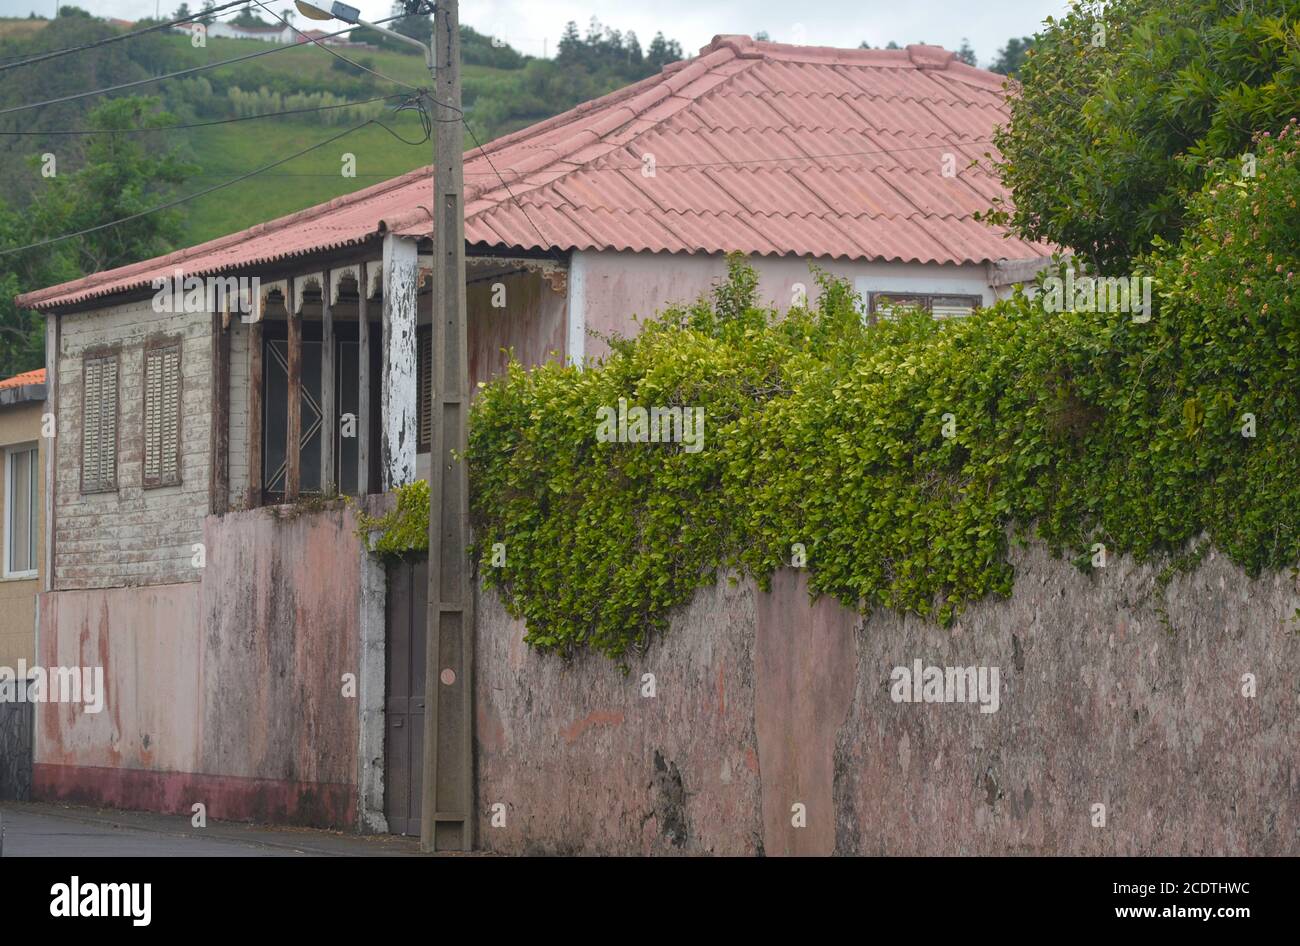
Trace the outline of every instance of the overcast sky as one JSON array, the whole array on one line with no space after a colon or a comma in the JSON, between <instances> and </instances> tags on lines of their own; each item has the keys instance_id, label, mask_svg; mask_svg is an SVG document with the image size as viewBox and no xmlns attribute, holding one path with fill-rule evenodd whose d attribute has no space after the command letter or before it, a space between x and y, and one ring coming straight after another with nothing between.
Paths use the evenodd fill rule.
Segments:
<instances>
[{"instance_id":1,"label":"overcast sky","mask_svg":"<svg viewBox=\"0 0 1300 946\"><path fill-rule=\"evenodd\" d=\"M646 3L623 0L462 0L461 21L483 32L501 36L523 52L541 56L544 42L551 55L566 21L576 20L584 32L592 15L616 29L636 31L644 47L657 30L680 42L686 53L693 54L716 34L767 32L774 41L854 47L864 40L878 47L892 40L902 44L925 41L956 50L965 36L975 51L981 65L988 65L1009 37L1033 34L1045 16L1063 13L1068 0L854 0L804 0L794 3L771 0L655 0ZM178 8L180 0L65 0L100 16L133 20ZM0 0L0 16L51 15L57 0ZM364 19L378 19L388 14L392 0L349 0L362 9ZM291 8L292 2L264 0L274 9Z\"/></svg>"}]
</instances>

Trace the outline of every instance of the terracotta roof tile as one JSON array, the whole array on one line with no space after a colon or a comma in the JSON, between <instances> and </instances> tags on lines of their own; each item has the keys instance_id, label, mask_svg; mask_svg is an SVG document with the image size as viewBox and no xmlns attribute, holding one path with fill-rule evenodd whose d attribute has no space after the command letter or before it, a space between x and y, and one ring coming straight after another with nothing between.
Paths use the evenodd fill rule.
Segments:
<instances>
[{"instance_id":1,"label":"terracotta roof tile","mask_svg":"<svg viewBox=\"0 0 1300 946\"><path fill-rule=\"evenodd\" d=\"M45 369L42 368L22 373L0 381L0 390L15 388L30 385L44 384L46 375Z\"/></svg>"},{"instance_id":2,"label":"terracotta roof tile","mask_svg":"<svg viewBox=\"0 0 1300 946\"><path fill-rule=\"evenodd\" d=\"M972 217L1004 191L983 160L995 127L1008 118L1001 77L962 64L947 50L924 45L889 51L801 47L720 35L693 60L669 65L659 74L491 143L466 154L466 239L473 244L521 249L611 249L654 252L782 254L834 258L963 263L1048 255L1050 248L1011 238ZM316 207L199 246L20 297L18 304L37 309L74 305L143 287L180 266L191 276L266 264L377 240L384 231L423 237L430 228L430 169L421 169ZM958 177L942 176L943 155L952 153ZM655 176L642 175L642 155L655 158Z\"/></svg>"}]
</instances>

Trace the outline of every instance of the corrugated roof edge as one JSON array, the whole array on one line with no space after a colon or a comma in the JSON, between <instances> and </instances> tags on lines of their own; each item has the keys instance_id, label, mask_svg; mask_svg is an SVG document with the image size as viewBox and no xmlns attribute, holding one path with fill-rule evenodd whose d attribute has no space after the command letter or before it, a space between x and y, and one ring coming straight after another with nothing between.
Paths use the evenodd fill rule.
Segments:
<instances>
[{"instance_id":1,"label":"corrugated roof edge","mask_svg":"<svg viewBox=\"0 0 1300 946\"><path fill-rule=\"evenodd\" d=\"M1006 78L957 61L955 54L938 46L912 45L902 50L870 50L804 46L755 40L743 34L719 34L693 59L667 64L661 72L488 143L465 153L468 160L477 154L493 155L520 141L560 128L592 112L635 98L662 83L672 83L677 72L698 66L711 54L727 51L740 59L774 59L783 61L940 70L972 85L996 91L1002 89ZM121 280L231 247L251 238L276 232L402 187L429 176L429 167L422 167L344 196L250 228L168 254L17 296L14 302L20 307L43 311L59 306L76 305L144 286L144 281L123 287ZM408 229L425 210L420 209L388 221L378 220L374 232L363 236L323 242L308 249L282 252L240 261L240 265L258 265L364 243L372 237ZM228 264L197 269L187 275L204 276L235 268ZM113 283L112 288L99 292L94 289Z\"/></svg>"}]
</instances>

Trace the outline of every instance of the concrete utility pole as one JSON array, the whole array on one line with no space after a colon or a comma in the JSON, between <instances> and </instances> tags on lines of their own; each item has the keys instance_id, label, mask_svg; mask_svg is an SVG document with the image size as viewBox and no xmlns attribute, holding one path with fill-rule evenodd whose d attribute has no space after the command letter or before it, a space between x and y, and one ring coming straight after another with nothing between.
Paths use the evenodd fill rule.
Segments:
<instances>
[{"instance_id":1,"label":"concrete utility pole","mask_svg":"<svg viewBox=\"0 0 1300 946\"><path fill-rule=\"evenodd\" d=\"M468 479L465 461L469 399L464 243L463 138L458 0L437 0L433 30L435 147L433 199L433 295L430 497L424 739L421 818L421 850L470 850L473 843L474 815L472 753L473 588L468 553Z\"/></svg>"}]
</instances>

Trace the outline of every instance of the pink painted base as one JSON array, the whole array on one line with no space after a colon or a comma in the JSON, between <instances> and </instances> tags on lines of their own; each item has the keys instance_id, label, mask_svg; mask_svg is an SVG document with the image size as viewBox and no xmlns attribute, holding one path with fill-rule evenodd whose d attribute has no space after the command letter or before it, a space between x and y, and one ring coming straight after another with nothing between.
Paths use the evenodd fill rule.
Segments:
<instances>
[{"instance_id":1,"label":"pink painted base","mask_svg":"<svg viewBox=\"0 0 1300 946\"><path fill-rule=\"evenodd\" d=\"M355 826L355 785L315 783L119 768L37 764L33 773L33 799L173 814L192 815L195 802L205 804L207 816L212 819L347 829Z\"/></svg>"}]
</instances>

